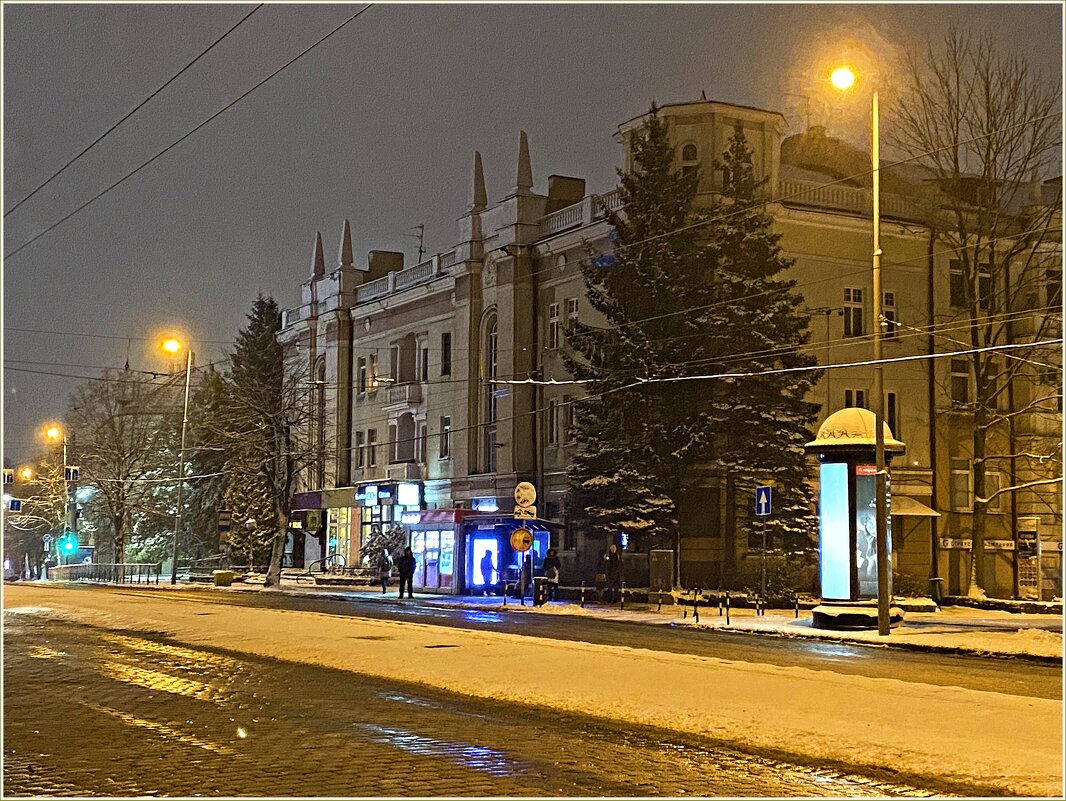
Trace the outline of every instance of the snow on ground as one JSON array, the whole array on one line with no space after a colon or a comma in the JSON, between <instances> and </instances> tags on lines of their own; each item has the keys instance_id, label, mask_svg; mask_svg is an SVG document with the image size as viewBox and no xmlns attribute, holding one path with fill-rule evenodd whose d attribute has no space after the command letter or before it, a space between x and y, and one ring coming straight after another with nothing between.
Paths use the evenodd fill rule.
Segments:
<instances>
[{"instance_id":1,"label":"snow on ground","mask_svg":"<svg viewBox=\"0 0 1066 801\"><path fill-rule=\"evenodd\" d=\"M1062 705L1059 701L790 667L482 631L287 610L224 606L185 597L180 603L101 591L75 591L38 585L4 587L3 609L50 615L98 626L166 633L180 642L327 666L385 678L415 682L458 693L508 702L534 704L711 737L749 748L785 751L805 758L832 760L855 766L891 766L902 773L1000 788L1006 794L1054 796L1062 792ZM1025 736L974 736L998 732Z\"/></svg>"}]
</instances>

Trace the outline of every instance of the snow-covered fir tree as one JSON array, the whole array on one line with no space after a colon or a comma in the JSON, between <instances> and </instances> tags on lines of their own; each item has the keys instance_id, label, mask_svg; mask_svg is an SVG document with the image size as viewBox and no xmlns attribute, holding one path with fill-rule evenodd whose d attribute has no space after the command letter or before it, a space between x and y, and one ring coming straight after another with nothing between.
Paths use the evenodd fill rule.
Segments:
<instances>
[{"instance_id":1,"label":"snow-covered fir tree","mask_svg":"<svg viewBox=\"0 0 1066 801\"><path fill-rule=\"evenodd\" d=\"M779 533L813 534L803 448L818 407L802 399L817 377L816 371L766 374L773 369L813 366L813 358L798 351L806 341L806 318L798 312L802 299L792 291L793 283L774 277L789 267L757 199L758 187L744 133L738 128L722 161L726 191L709 216L694 212L698 173L678 171L665 124L653 106L643 129L633 139L633 170L620 173L623 213L610 213L612 249L605 253L591 253L582 266L590 304L606 318L602 328L576 322L568 329L567 366L575 377L586 382L587 397L575 403L575 439L582 446L569 467L571 509L587 515L593 527L611 536L624 529L639 548L674 544L678 498L697 467L710 468L727 484L727 542L731 547L739 524L734 510L751 505L753 483L774 479L778 492L771 526ZM695 378L724 372L759 375L733 379Z\"/></svg>"}]
</instances>

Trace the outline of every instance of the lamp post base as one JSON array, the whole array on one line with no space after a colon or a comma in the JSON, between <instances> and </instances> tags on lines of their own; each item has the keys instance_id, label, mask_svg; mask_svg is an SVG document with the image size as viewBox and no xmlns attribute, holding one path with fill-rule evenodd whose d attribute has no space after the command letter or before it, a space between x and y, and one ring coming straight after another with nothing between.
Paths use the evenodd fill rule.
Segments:
<instances>
[{"instance_id":1,"label":"lamp post base","mask_svg":"<svg viewBox=\"0 0 1066 801\"><path fill-rule=\"evenodd\" d=\"M848 630L878 629L878 606L876 600L860 601L824 602L813 609L813 627L823 629ZM896 606L890 606L889 611L890 628L902 624L904 617L904 611Z\"/></svg>"}]
</instances>

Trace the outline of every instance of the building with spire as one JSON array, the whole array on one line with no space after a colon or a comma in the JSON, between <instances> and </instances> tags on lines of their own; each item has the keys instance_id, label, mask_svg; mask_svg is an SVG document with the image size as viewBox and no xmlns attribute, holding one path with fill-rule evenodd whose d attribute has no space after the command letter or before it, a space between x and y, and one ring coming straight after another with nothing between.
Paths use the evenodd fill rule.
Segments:
<instances>
[{"instance_id":1,"label":"building with spire","mask_svg":"<svg viewBox=\"0 0 1066 801\"><path fill-rule=\"evenodd\" d=\"M537 488L536 549L541 557L548 543L561 551L564 584L592 583L607 540L576 528L566 506L566 468L575 447L568 434L572 404L582 393L567 376L560 354L568 321L599 322L587 301L579 263L591 248L609 248L606 210L621 208L617 189L591 194L581 178L550 174L537 192L528 137L520 132L513 187L501 201L489 204L480 152L473 153L468 207L459 219L455 248L408 266L399 252L374 250L359 264L353 256L350 222L344 220L337 264L326 271L321 234L316 234L309 278L301 286L301 304L285 311L280 339L290 362L310 375L316 423L308 433L322 453L314 470L302 476L296 505L305 528L291 540L295 565L337 552L347 565L361 564L379 531L403 524L420 560L416 586L463 592L476 586L472 555L495 535L500 569L513 557L504 540L518 482L529 481ZM969 580L972 454L967 451L966 377L954 360L927 358L949 347L955 280L950 255L935 252L925 220L919 179L900 170L884 176L882 198L887 423L908 448L892 469L894 567L927 588L931 577L947 593L965 592ZM709 202L721 188L720 157L737 122L742 126L770 201L768 207L811 319L809 348L823 364L851 365L828 370L809 398L823 407L819 420L846 406L866 406L870 385L870 191L861 180L841 180L836 171L855 154L817 128L785 139L785 119L776 112L701 99L662 106L681 170L700 168L699 202ZM1019 457L999 467L1000 486L1032 484L1003 498L990 518L988 561L998 595L1061 594L1061 493L1045 481L1048 463ZM740 530L726 531L722 487L713 475L695 475L679 506L679 574L688 587L743 583L743 572L726 577L725 565L743 565L750 546ZM1019 381L1017 404L1027 408L1012 424L1012 453L1040 453L1061 426L1060 371L1054 383L1038 370ZM1035 309L1061 305L1061 246L1034 302ZM615 137L630 168L630 137L645 122L644 114L620 124ZM1015 558L1020 532L1031 530L1040 545L1035 563ZM631 585L647 581L646 555L632 555ZM1036 187L1035 202L1045 202L1061 183Z\"/></svg>"}]
</instances>

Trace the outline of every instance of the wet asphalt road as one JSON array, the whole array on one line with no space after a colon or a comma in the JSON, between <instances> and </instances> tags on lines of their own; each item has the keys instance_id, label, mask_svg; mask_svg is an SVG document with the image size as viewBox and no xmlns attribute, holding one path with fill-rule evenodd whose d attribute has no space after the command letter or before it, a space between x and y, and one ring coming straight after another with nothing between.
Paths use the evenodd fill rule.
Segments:
<instances>
[{"instance_id":1,"label":"wet asphalt road","mask_svg":"<svg viewBox=\"0 0 1066 801\"><path fill-rule=\"evenodd\" d=\"M25 796L499 796L882 796L981 795L980 788L918 786L888 775L873 777L848 774L839 768L804 766L676 734L468 698L345 672L184 645L140 634L80 626L37 615L4 613L4 797Z\"/></svg>"},{"instance_id":2,"label":"wet asphalt road","mask_svg":"<svg viewBox=\"0 0 1066 801\"><path fill-rule=\"evenodd\" d=\"M924 652L822 641L623 622L574 616L517 613L509 610L489 611L433 606L416 600L399 603L396 598L347 600L342 597L303 597L284 594L187 589L167 596L254 607L281 608L336 615L401 620L426 624L493 631L715 657L730 660L830 670L840 673L953 686L1032 697L1062 699L1063 676L1060 665L1027 661ZM155 599L164 593L156 590L85 588L90 591L148 594Z\"/></svg>"}]
</instances>

